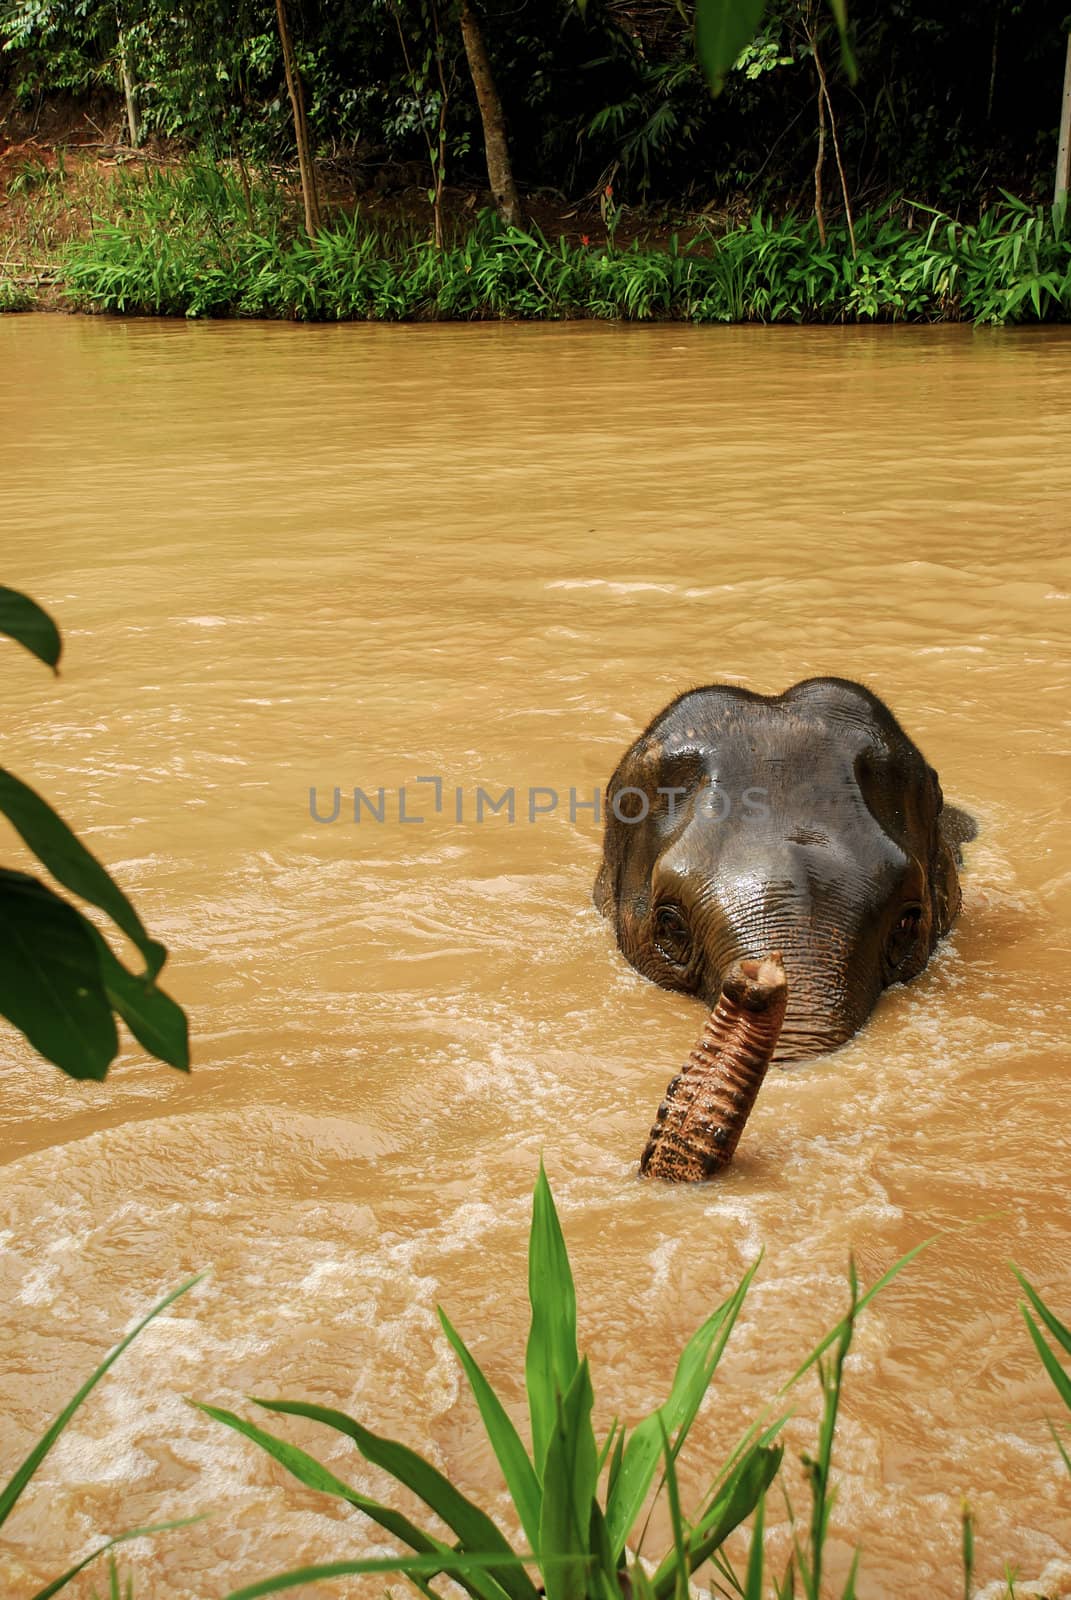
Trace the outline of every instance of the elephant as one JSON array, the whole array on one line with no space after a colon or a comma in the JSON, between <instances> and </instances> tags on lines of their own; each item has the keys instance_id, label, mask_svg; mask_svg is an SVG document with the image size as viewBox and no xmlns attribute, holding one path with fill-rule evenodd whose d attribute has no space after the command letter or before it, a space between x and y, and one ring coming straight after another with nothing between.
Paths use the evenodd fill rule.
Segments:
<instances>
[{"instance_id":1,"label":"elephant","mask_svg":"<svg viewBox=\"0 0 1071 1600\"><path fill-rule=\"evenodd\" d=\"M620 951L638 972L666 989L692 994L714 1007L732 967L777 953L787 975L788 1001L772 1060L782 1066L837 1049L865 1023L885 987L917 977L960 910L961 845L976 834L969 815L944 804L938 776L883 702L863 684L837 677L813 677L772 696L725 684L693 689L677 697L653 720L622 758L606 789L603 857L593 894L597 908L612 921Z\"/></svg>"}]
</instances>

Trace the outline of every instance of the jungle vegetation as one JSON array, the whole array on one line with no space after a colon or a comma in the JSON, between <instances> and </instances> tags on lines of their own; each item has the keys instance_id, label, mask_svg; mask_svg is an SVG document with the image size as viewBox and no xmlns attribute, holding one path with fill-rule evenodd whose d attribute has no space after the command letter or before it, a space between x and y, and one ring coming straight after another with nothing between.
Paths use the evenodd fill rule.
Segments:
<instances>
[{"instance_id":1,"label":"jungle vegetation","mask_svg":"<svg viewBox=\"0 0 1071 1600\"><path fill-rule=\"evenodd\" d=\"M185 149L221 175L137 196L132 186L92 207L96 225L74 260L11 247L0 273L0 309L32 303L25 290L54 268L79 303L108 310L296 316L671 316L702 320L1062 320L1071 310L1071 257L1053 179L1067 164L1065 64L1069 55L1065 0L983 0L970 14L925 0L822 0L353 0L331 7L314 0L182 0L0 0L0 115L24 133L59 96L110 109L123 128L117 155L143 173ZM64 206L66 167L37 156L31 130L22 164L7 174L8 192L36 190L39 215ZM168 261L148 283L144 270L164 241ZM408 248L429 242L445 258L431 264ZM623 266L624 244L636 246L643 260ZM336 277L339 257L361 267Z\"/></svg>"},{"instance_id":2,"label":"jungle vegetation","mask_svg":"<svg viewBox=\"0 0 1071 1600\"><path fill-rule=\"evenodd\" d=\"M1067 31L1066 0L981 0L969 13L931 0L852 0L844 52L827 0L778 0L735 8L759 21L754 38L735 55L720 95L712 97L695 50L693 0L479 0L416 0L275 0L181 0L4 0L0 7L0 91L30 110L54 93L108 92L126 108L128 143L163 134L252 162L288 162L296 148L287 72L297 73L311 147L326 180L341 171L360 189L390 184L408 164L424 183L482 187L487 180L479 96L490 73L501 104L515 182L522 197L597 198L611 184L616 205L703 209L741 202L784 210L811 206L818 141L826 138L828 204L842 206L835 156L843 163L848 193L860 211L900 192L936 207L974 212L1006 188L1026 200L1051 198ZM474 35L485 50L483 62L470 60ZM521 220L506 196L503 221Z\"/></svg>"}]
</instances>

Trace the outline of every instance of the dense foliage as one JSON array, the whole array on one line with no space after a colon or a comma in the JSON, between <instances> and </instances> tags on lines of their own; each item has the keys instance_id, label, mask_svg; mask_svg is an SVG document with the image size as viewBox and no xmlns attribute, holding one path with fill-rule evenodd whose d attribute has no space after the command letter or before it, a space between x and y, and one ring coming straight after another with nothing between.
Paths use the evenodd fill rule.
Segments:
<instances>
[{"instance_id":1,"label":"dense foliage","mask_svg":"<svg viewBox=\"0 0 1071 1600\"><path fill-rule=\"evenodd\" d=\"M529 0L482 0L479 9L509 126L514 164L522 189L579 196L613 182L618 201L706 206L742 194L752 202L798 208L809 203L818 138L816 53L826 71L849 191L861 207L896 189L941 206L976 208L1004 186L1027 198L1048 196L1055 153L1067 20L1064 0L981 0L969 13L928 0L853 0L848 31L859 75L849 82L828 8L821 0L772 0L759 38L742 52L718 100L711 97L695 58L690 0ZM205 143L220 153L285 159L293 140L272 1L140 0L0 0L0 83L27 107L53 91L123 90L125 68L143 130ZM291 24L306 91L310 128L321 159L345 162L359 184L373 185L400 163L426 163L429 131L445 105L447 182L483 182L480 123L457 20L457 0L290 0Z\"/></svg>"},{"instance_id":2,"label":"dense foliage","mask_svg":"<svg viewBox=\"0 0 1071 1600\"><path fill-rule=\"evenodd\" d=\"M123 313L375 320L590 317L715 322L974 321L978 322L1063 321L1071 318L1071 236L1063 209L1004 199L974 223L919 209L911 219L874 212L856 218L854 255L845 226L834 224L820 241L815 219L757 213L743 226L663 248L616 247L611 216L596 235L576 245L546 238L536 229L506 228L489 211L457 230L436 251L420 224L377 226L361 212L333 216L312 242L294 225L293 204L278 186L257 184L245 193L237 177L205 161L190 161L181 171L119 181L113 221L100 220L89 237L67 250L62 266L67 294L82 307Z\"/></svg>"}]
</instances>

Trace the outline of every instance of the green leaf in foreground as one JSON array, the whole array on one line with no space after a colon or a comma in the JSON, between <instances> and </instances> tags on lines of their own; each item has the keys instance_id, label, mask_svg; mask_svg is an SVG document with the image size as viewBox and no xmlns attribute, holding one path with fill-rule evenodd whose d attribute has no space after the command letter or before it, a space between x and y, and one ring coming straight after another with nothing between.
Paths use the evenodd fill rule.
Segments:
<instances>
[{"instance_id":1,"label":"green leaf in foreground","mask_svg":"<svg viewBox=\"0 0 1071 1600\"><path fill-rule=\"evenodd\" d=\"M763 1600L764 1558L765 1493L760 1495L756 1506L745 1583L744 1600Z\"/></svg>"},{"instance_id":2,"label":"green leaf in foreground","mask_svg":"<svg viewBox=\"0 0 1071 1600\"><path fill-rule=\"evenodd\" d=\"M120 963L96 928L87 923L93 937L105 994L113 1010L120 1016L136 1039L152 1056L179 1070L189 1071L188 1023L184 1011L146 975L133 975Z\"/></svg>"},{"instance_id":3,"label":"green leaf in foreground","mask_svg":"<svg viewBox=\"0 0 1071 1600\"><path fill-rule=\"evenodd\" d=\"M526 1379L533 1444L533 1455L537 1477L542 1481L544 1460L557 1417L557 1399L571 1388L579 1363L576 1339L576 1309L575 1288L560 1224L542 1161L534 1193L529 1251L529 1292L531 1307L531 1322L526 1354Z\"/></svg>"},{"instance_id":4,"label":"green leaf in foreground","mask_svg":"<svg viewBox=\"0 0 1071 1600\"><path fill-rule=\"evenodd\" d=\"M0 585L0 633L15 640L33 655L56 671L62 651L62 641L59 631L49 615L29 596Z\"/></svg>"},{"instance_id":5,"label":"green leaf in foreground","mask_svg":"<svg viewBox=\"0 0 1071 1600\"><path fill-rule=\"evenodd\" d=\"M715 94L720 92L725 76L747 45L751 43L760 28L766 8L766 0L696 0L695 15L695 35L697 56Z\"/></svg>"},{"instance_id":6,"label":"green leaf in foreground","mask_svg":"<svg viewBox=\"0 0 1071 1600\"><path fill-rule=\"evenodd\" d=\"M929 1247L936 1242L936 1235L919 1243L901 1257L876 1281L874 1285L854 1302L849 1315L853 1319L911 1262ZM830 1346L842 1337L847 1319L841 1319L824 1337L792 1376L781 1387L780 1393L784 1394L816 1363Z\"/></svg>"},{"instance_id":7,"label":"green leaf in foreground","mask_svg":"<svg viewBox=\"0 0 1071 1600\"><path fill-rule=\"evenodd\" d=\"M758 1444L747 1452L721 1486L711 1503L693 1527L688 1543L688 1564L693 1572L721 1546L729 1536L753 1511L779 1470L784 1447ZM658 1568L652 1586L656 1600L667 1600L674 1594L677 1583L676 1553L671 1551Z\"/></svg>"},{"instance_id":8,"label":"green leaf in foreground","mask_svg":"<svg viewBox=\"0 0 1071 1600\"><path fill-rule=\"evenodd\" d=\"M154 978L163 965L167 954L165 947L150 938L133 906L103 866L81 842L59 815L34 791L11 773L0 767L0 808L47 870L66 888L104 911L141 952L149 975Z\"/></svg>"},{"instance_id":9,"label":"green leaf in foreground","mask_svg":"<svg viewBox=\"0 0 1071 1600\"><path fill-rule=\"evenodd\" d=\"M140 1538L190 1525L205 1519L202 1515L178 1520L132 1528L103 1542L60 1577L32 1596L30 1600L49 1600L101 1555L121 1544Z\"/></svg>"},{"instance_id":10,"label":"green leaf in foreground","mask_svg":"<svg viewBox=\"0 0 1071 1600\"><path fill-rule=\"evenodd\" d=\"M341 1411L309 1403L253 1398L254 1403L276 1413L300 1416L323 1423L352 1440L365 1459L389 1472L397 1481L417 1494L458 1536L462 1550L491 1553L497 1550L508 1559L514 1556L512 1548L492 1519L457 1489L441 1472L408 1446L374 1433ZM512 1600L539 1600L534 1587L523 1571L507 1566L492 1575Z\"/></svg>"},{"instance_id":11,"label":"green leaf in foreground","mask_svg":"<svg viewBox=\"0 0 1071 1600\"><path fill-rule=\"evenodd\" d=\"M418 1528L402 1514L383 1506L349 1486L301 1448L262 1429L232 1412L203 1402L189 1401L195 1408L254 1442L289 1471L305 1487L346 1500L420 1554L428 1554L447 1548Z\"/></svg>"},{"instance_id":12,"label":"green leaf in foreground","mask_svg":"<svg viewBox=\"0 0 1071 1600\"><path fill-rule=\"evenodd\" d=\"M53 1422L0 1492L0 1527L5 1522L31 1478L77 1410L122 1353L151 1322L204 1278L205 1271L192 1277L167 1294L106 1357Z\"/></svg>"},{"instance_id":13,"label":"green leaf in foreground","mask_svg":"<svg viewBox=\"0 0 1071 1600\"><path fill-rule=\"evenodd\" d=\"M663 1432L673 1435L673 1455L678 1454L711 1382L760 1261L756 1259L735 1291L698 1329L681 1353L669 1395L664 1404L641 1421L629 1437L607 1501L607 1522L610 1539L617 1558L621 1559L626 1539L640 1511L661 1457Z\"/></svg>"},{"instance_id":14,"label":"green leaf in foreground","mask_svg":"<svg viewBox=\"0 0 1071 1600\"><path fill-rule=\"evenodd\" d=\"M258 1597L338 1577L371 1573L397 1573L418 1580L426 1575L432 1578L441 1571L459 1578L484 1571L502 1559L494 1555L470 1555L447 1550L443 1558L432 1556L370 1558L316 1565L277 1575L231 1592L223 1600L258 1600ZM535 1559L531 1554L522 1554L514 1558L518 1565ZM418 1582L418 1587L426 1589L426 1585Z\"/></svg>"},{"instance_id":15,"label":"green leaf in foreground","mask_svg":"<svg viewBox=\"0 0 1071 1600\"><path fill-rule=\"evenodd\" d=\"M597 1451L590 1417L594 1398L586 1359L581 1362L567 1392L556 1396L556 1420L546 1451L539 1543L547 1600L585 1600L590 1533L597 1475Z\"/></svg>"},{"instance_id":16,"label":"green leaf in foreground","mask_svg":"<svg viewBox=\"0 0 1071 1600\"><path fill-rule=\"evenodd\" d=\"M37 1051L73 1078L102 1080L118 1050L118 1039L110 1005L102 984L99 960L90 926L80 913L44 884L24 874L0 868L0 938L5 954L0 966L0 1010L28 1039Z\"/></svg>"},{"instance_id":17,"label":"green leaf in foreground","mask_svg":"<svg viewBox=\"0 0 1071 1600\"><path fill-rule=\"evenodd\" d=\"M529 1544L538 1549L541 1501L540 1485L526 1450L514 1425L482 1371L443 1310L439 1308L438 1313L441 1325L467 1376L490 1442L497 1458Z\"/></svg>"},{"instance_id":18,"label":"green leaf in foreground","mask_svg":"<svg viewBox=\"0 0 1071 1600\"><path fill-rule=\"evenodd\" d=\"M1032 1340L1046 1370L1065 1405L1071 1411L1071 1378L1065 1370L1045 1339L1038 1324L1025 1305L1020 1302L1020 1309ZM1012 1269L1044 1325L1062 1348L1071 1354L1071 1331L1053 1314L1037 1292L1013 1265Z\"/></svg>"}]
</instances>

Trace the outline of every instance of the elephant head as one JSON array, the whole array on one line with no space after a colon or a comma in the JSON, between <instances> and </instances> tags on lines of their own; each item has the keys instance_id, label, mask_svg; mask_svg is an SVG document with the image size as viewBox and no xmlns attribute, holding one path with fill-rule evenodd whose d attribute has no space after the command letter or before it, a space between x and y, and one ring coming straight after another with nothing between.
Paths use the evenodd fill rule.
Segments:
<instances>
[{"instance_id":1,"label":"elephant head","mask_svg":"<svg viewBox=\"0 0 1071 1600\"><path fill-rule=\"evenodd\" d=\"M845 679L814 677L772 697L729 686L702 687L679 696L656 718L625 755L607 786L603 861L595 888L595 904L613 922L620 949L639 973L666 988L694 994L712 1006L733 963L782 952L790 997L775 1059L783 1063L833 1050L865 1022L883 989L919 974L959 910L959 844L975 834L970 817L944 805L938 777L885 705L865 687Z\"/></svg>"}]
</instances>

